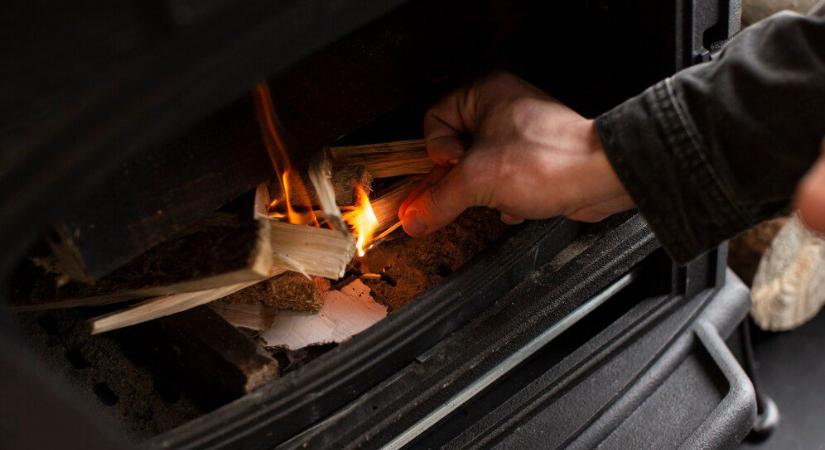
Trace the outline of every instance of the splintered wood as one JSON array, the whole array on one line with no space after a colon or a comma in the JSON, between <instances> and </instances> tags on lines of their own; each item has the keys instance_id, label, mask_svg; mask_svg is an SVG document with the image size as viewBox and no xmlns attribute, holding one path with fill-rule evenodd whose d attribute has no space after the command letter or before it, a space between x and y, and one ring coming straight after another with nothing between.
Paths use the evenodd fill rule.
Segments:
<instances>
[{"instance_id":1,"label":"splintered wood","mask_svg":"<svg viewBox=\"0 0 825 450\"><path fill-rule=\"evenodd\" d=\"M314 275L335 279L342 276L355 251L353 240L336 231L312 227L273 222L268 222L271 230L271 248L278 249L271 252L273 259L268 276L273 276L289 270L296 271L307 276ZM99 333L116 329L186 310L224 297L261 281L263 277L253 281L203 290L153 298L126 309L91 319L90 324L92 333Z\"/></svg>"},{"instance_id":2,"label":"splintered wood","mask_svg":"<svg viewBox=\"0 0 825 450\"><path fill-rule=\"evenodd\" d=\"M94 318L89 321L91 334L97 334L113 330L182 312L213 301L248 287L257 282L249 282L199 291L181 293L147 300L128 308Z\"/></svg>"},{"instance_id":3,"label":"splintered wood","mask_svg":"<svg viewBox=\"0 0 825 450\"><path fill-rule=\"evenodd\" d=\"M273 184L259 184L252 200L252 214L218 212L176 237L156 246L135 260L91 285L75 282L58 289L55 298L41 298L15 306L19 312L83 306L97 306L132 300L143 300L126 308L89 319L90 333L101 333L175 314L223 299L211 309L234 325L257 330L268 329L271 337L285 324L305 323L316 332L326 326L327 339L337 342L369 325L387 313L362 292L355 294L350 284L347 293L328 291L330 283L320 280L341 278L356 252L355 238L343 220L339 206L356 204L355 187L359 186L369 193L372 178L400 177L387 187L387 182L370 203L378 221L375 233L379 239L398 227L397 210L422 177L433 166L420 139L372 145L334 147L318 153L312 160L306 175L313 188L307 191L318 210L314 212L322 226L298 225L275 220L269 210Z\"/></svg>"},{"instance_id":4,"label":"splintered wood","mask_svg":"<svg viewBox=\"0 0 825 450\"><path fill-rule=\"evenodd\" d=\"M182 236L160 244L137 259L91 286L75 283L57 290L58 298L36 298L29 304L15 306L18 311L32 311L83 306L96 306L143 298L184 293L191 293L260 281L283 269L276 265L272 247L271 225L263 220L241 222L234 216L208 221Z\"/></svg>"},{"instance_id":5,"label":"splintered wood","mask_svg":"<svg viewBox=\"0 0 825 450\"><path fill-rule=\"evenodd\" d=\"M347 265L355 254L354 240L351 235L334 230L304 226L298 226L286 223L274 222L270 224L272 229L271 244L275 250L273 266L277 268L277 274L289 270L301 273L307 276L314 275L333 279L337 279L343 276Z\"/></svg>"},{"instance_id":6,"label":"splintered wood","mask_svg":"<svg viewBox=\"0 0 825 450\"><path fill-rule=\"evenodd\" d=\"M335 342L340 343L363 331L388 315L386 307L374 301L370 295L370 288L363 284L359 279L339 290L331 290L324 293L324 305L318 314L294 312L281 312L275 319L269 329L262 332L260 336L265 341L267 346L285 348L294 350L315 344Z\"/></svg>"},{"instance_id":7,"label":"splintered wood","mask_svg":"<svg viewBox=\"0 0 825 450\"><path fill-rule=\"evenodd\" d=\"M295 271L307 276L314 275L334 279L340 278L346 270L346 266L355 254L355 240L343 224L340 211L334 201L331 185L326 177L319 176L316 186L316 192L324 192L324 196L329 197L323 201L325 219L332 219L334 230L322 228L270 221L271 239L270 244L273 250L273 265L283 270L273 271L272 275L286 271ZM265 183L257 187L254 203L254 217L259 218L267 216L266 207L270 201L269 192Z\"/></svg>"},{"instance_id":8,"label":"splintered wood","mask_svg":"<svg viewBox=\"0 0 825 450\"><path fill-rule=\"evenodd\" d=\"M429 173L434 164L427 154L424 140L407 140L376 144L333 147L329 149L333 167L350 166L363 166L374 178L382 178Z\"/></svg>"}]
</instances>

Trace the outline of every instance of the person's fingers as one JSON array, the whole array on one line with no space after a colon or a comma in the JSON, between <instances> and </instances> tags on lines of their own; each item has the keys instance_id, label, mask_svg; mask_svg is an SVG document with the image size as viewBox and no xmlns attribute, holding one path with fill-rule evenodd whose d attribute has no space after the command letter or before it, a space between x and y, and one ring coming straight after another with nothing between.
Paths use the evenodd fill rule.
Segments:
<instances>
[{"instance_id":1,"label":"person's fingers","mask_svg":"<svg viewBox=\"0 0 825 450\"><path fill-rule=\"evenodd\" d=\"M825 154L822 154L800 183L796 194L795 203L800 215L802 222L809 228L820 233L825 233ZM822 149L825 150L825 144Z\"/></svg>"},{"instance_id":2,"label":"person's fingers","mask_svg":"<svg viewBox=\"0 0 825 450\"><path fill-rule=\"evenodd\" d=\"M449 167L458 164L465 150L463 140L457 136L443 135L436 137L428 137L426 140L426 147L428 155L436 165Z\"/></svg>"},{"instance_id":3,"label":"person's fingers","mask_svg":"<svg viewBox=\"0 0 825 450\"><path fill-rule=\"evenodd\" d=\"M472 197L463 175L461 166L457 166L451 170L439 181L425 189L407 205L401 218L403 226L408 235L415 237L428 234L450 223L467 208L472 206Z\"/></svg>"},{"instance_id":4,"label":"person's fingers","mask_svg":"<svg viewBox=\"0 0 825 450\"><path fill-rule=\"evenodd\" d=\"M472 94L469 89L465 87L445 97L429 109L425 115L423 124L425 139L428 155L437 165L446 166L456 165L461 158L465 150L465 143L462 139L468 132L472 132L475 127L472 121L473 114Z\"/></svg>"},{"instance_id":5,"label":"person's fingers","mask_svg":"<svg viewBox=\"0 0 825 450\"><path fill-rule=\"evenodd\" d=\"M435 166L427 176L423 178L415 188L409 193L407 197L402 203L399 208L398 215L400 221L403 217L407 208L420 194L444 178L450 170L449 167Z\"/></svg>"}]
</instances>

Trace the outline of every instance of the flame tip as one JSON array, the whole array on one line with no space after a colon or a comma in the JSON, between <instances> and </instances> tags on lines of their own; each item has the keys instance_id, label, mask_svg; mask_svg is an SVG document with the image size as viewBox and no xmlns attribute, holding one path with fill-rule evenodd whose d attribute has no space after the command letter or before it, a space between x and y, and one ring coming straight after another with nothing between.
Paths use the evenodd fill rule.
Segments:
<instances>
[{"instance_id":1,"label":"flame tip","mask_svg":"<svg viewBox=\"0 0 825 450\"><path fill-rule=\"evenodd\" d=\"M353 229L356 235L356 246L358 257L364 257L378 225L378 220L370 202L368 194L361 185L356 183L355 187L356 195L356 203L353 209L344 214L344 219Z\"/></svg>"}]
</instances>

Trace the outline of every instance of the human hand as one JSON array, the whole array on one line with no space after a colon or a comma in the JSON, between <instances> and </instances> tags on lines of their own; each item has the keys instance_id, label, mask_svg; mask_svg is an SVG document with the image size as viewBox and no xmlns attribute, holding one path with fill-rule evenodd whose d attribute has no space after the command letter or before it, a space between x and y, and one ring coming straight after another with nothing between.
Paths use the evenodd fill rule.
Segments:
<instances>
[{"instance_id":1,"label":"human hand","mask_svg":"<svg viewBox=\"0 0 825 450\"><path fill-rule=\"evenodd\" d=\"M578 220L593 222L634 206L606 158L592 120L588 120L520 78L506 73L497 73L448 95L425 114L424 131L428 154L437 165L432 173L412 192L399 209L399 216L407 233L412 236L425 235L448 224L468 207L485 206L500 210L502 221L513 224L528 219L539 219L562 215Z\"/></svg>"}]
</instances>

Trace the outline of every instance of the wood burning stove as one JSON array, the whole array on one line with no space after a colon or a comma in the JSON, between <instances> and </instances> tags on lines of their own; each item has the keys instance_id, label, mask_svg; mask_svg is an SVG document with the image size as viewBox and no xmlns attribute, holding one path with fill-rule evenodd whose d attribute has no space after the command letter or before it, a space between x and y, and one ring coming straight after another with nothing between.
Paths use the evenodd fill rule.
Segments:
<instances>
[{"instance_id":1,"label":"wood burning stove","mask_svg":"<svg viewBox=\"0 0 825 450\"><path fill-rule=\"evenodd\" d=\"M292 156L299 160L336 141L356 143L415 137L423 108L445 91L493 68L510 68L588 116L595 115L673 71L706 59L738 29L738 2L733 0L589 1L566 4L486 2L327 2L312 0L287 4L171 1L105 13L81 6L71 12L83 22L53 24L54 35L23 38L12 81L25 100L4 141L13 148L28 149L3 162L1 239L5 249L1 266L6 284L15 284L19 260L57 217L83 231L84 271L94 277L110 272L272 175L246 92L260 79L268 79L283 126L290 134ZM447 447L727 447L749 431L756 410L752 385L723 341L748 311L747 289L725 269L725 247L716 248L683 267L672 265L639 215L623 214L592 226L556 219L521 225L416 299L350 341L250 393L143 442L155 448ZM48 375L20 338L16 315L4 309L1 369L3 409L17 412L2 432L15 445L109 448L133 444L60 378ZM54 36L64 37L78 58L65 60ZM33 21L50 21L29 4L19 7ZM98 383L91 387L104 404L112 393ZM70 364L84 365L83 357L66 354ZM59 54L43 65L44 48ZM61 109L43 108L54 97Z\"/></svg>"}]
</instances>

